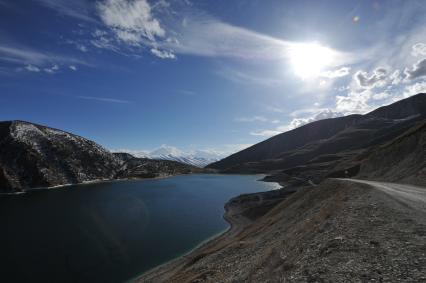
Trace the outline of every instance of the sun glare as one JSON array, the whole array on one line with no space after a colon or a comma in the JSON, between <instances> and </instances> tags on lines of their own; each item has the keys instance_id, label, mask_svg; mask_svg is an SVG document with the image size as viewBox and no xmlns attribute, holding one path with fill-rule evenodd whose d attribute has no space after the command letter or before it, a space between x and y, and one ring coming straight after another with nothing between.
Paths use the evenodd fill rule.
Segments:
<instances>
[{"instance_id":1,"label":"sun glare","mask_svg":"<svg viewBox=\"0 0 426 283\"><path fill-rule=\"evenodd\" d=\"M304 43L302 44L298 44L294 46L290 49L290 62L293 67L295 74L303 79L307 79L314 78L319 76L323 70L331 64L333 60L333 54L332 50L317 43Z\"/></svg>"}]
</instances>

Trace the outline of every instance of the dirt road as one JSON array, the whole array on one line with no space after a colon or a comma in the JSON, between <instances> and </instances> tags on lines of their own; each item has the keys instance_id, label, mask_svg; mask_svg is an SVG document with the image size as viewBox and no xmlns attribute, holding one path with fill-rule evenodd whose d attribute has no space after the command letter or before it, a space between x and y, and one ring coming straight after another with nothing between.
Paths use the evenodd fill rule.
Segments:
<instances>
[{"instance_id":1,"label":"dirt road","mask_svg":"<svg viewBox=\"0 0 426 283\"><path fill-rule=\"evenodd\" d=\"M364 180L356 179L337 179L339 180L352 182L366 184L375 188L389 195L395 199L400 201L412 208L420 211L426 213L426 188L422 187L404 184L393 183L373 181Z\"/></svg>"}]
</instances>

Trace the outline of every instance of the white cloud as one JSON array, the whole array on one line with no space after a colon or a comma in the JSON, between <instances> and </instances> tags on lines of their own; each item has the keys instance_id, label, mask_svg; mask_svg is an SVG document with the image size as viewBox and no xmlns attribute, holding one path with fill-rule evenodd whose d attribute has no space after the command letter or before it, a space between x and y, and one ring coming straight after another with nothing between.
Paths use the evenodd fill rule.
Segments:
<instances>
[{"instance_id":1,"label":"white cloud","mask_svg":"<svg viewBox=\"0 0 426 283\"><path fill-rule=\"evenodd\" d=\"M152 53L156 56L163 59L174 59L177 57L172 52L159 50L155 48L153 48L151 49L151 53Z\"/></svg>"},{"instance_id":2,"label":"white cloud","mask_svg":"<svg viewBox=\"0 0 426 283\"><path fill-rule=\"evenodd\" d=\"M371 75L370 76L367 72L361 71L359 71L355 73L354 78L360 88L366 89L370 89L383 86L387 78L387 71L384 67L380 67L376 69L375 69Z\"/></svg>"},{"instance_id":3,"label":"white cloud","mask_svg":"<svg viewBox=\"0 0 426 283\"><path fill-rule=\"evenodd\" d=\"M240 122L267 122L270 120L262 116L254 116L252 117L244 117L236 118L235 121Z\"/></svg>"},{"instance_id":4,"label":"white cloud","mask_svg":"<svg viewBox=\"0 0 426 283\"><path fill-rule=\"evenodd\" d=\"M276 127L275 129L269 129L265 130L253 131L249 134L256 136L270 137L302 126L315 121L331 118L334 118L343 116L343 113L335 111L331 109L326 108L322 109L312 109L295 111L294 113L307 113L311 112L315 114L308 117L300 118L295 118L290 121L290 123Z\"/></svg>"},{"instance_id":5,"label":"white cloud","mask_svg":"<svg viewBox=\"0 0 426 283\"><path fill-rule=\"evenodd\" d=\"M403 98L406 98L419 93L426 93L426 82L418 82L414 84L406 86L403 94Z\"/></svg>"},{"instance_id":6,"label":"white cloud","mask_svg":"<svg viewBox=\"0 0 426 283\"><path fill-rule=\"evenodd\" d=\"M24 67L27 71L34 72L40 72L40 68L39 68L36 66L32 65L28 65Z\"/></svg>"},{"instance_id":7,"label":"white cloud","mask_svg":"<svg viewBox=\"0 0 426 283\"><path fill-rule=\"evenodd\" d=\"M400 70L396 70L390 75L389 79L390 78L392 86L393 85L398 85L402 82L403 78L401 74Z\"/></svg>"},{"instance_id":8,"label":"white cloud","mask_svg":"<svg viewBox=\"0 0 426 283\"><path fill-rule=\"evenodd\" d=\"M51 67L44 68L44 71L47 73L52 74L56 73L59 69L59 66L55 64L56 65L52 65Z\"/></svg>"},{"instance_id":9,"label":"white cloud","mask_svg":"<svg viewBox=\"0 0 426 283\"><path fill-rule=\"evenodd\" d=\"M412 52L411 54L416 57L419 56L426 56L426 44L424 43L418 43L412 46Z\"/></svg>"},{"instance_id":10,"label":"white cloud","mask_svg":"<svg viewBox=\"0 0 426 283\"><path fill-rule=\"evenodd\" d=\"M269 137L277 135L283 132L284 131L272 130L262 130L258 131L254 131L250 132L250 135L256 136Z\"/></svg>"},{"instance_id":11,"label":"white cloud","mask_svg":"<svg viewBox=\"0 0 426 283\"><path fill-rule=\"evenodd\" d=\"M124 42L137 45L142 44L147 40L150 42L155 42L157 37L163 38L166 32L161 26L159 20L154 17L151 12L151 5L145 0L135 0L131 1L127 0L107 0L103 2L98 2L97 7L100 16L103 22L114 31L117 37Z\"/></svg>"},{"instance_id":12,"label":"white cloud","mask_svg":"<svg viewBox=\"0 0 426 283\"><path fill-rule=\"evenodd\" d=\"M107 32L97 29L92 34L93 38L90 42L93 46L101 49L105 49L113 51L118 52L118 48L112 38L109 37Z\"/></svg>"},{"instance_id":13,"label":"white cloud","mask_svg":"<svg viewBox=\"0 0 426 283\"><path fill-rule=\"evenodd\" d=\"M289 41L274 37L241 27L235 26L219 20L204 13L194 12L185 16L185 25L179 25L180 29L176 30L176 41L163 44L178 53L212 57L229 57L246 59L267 61L274 60L286 60L290 58L292 51L298 48L301 44L300 42ZM327 47L333 59L329 67L337 67L352 60L350 55Z\"/></svg>"},{"instance_id":14,"label":"white cloud","mask_svg":"<svg viewBox=\"0 0 426 283\"><path fill-rule=\"evenodd\" d=\"M350 86L341 86L335 89L336 90L339 92L344 92L350 89Z\"/></svg>"},{"instance_id":15,"label":"white cloud","mask_svg":"<svg viewBox=\"0 0 426 283\"><path fill-rule=\"evenodd\" d=\"M410 69L406 68L404 72L406 74L406 78L412 80L422 77L426 76L426 59L422 59L413 65L412 69Z\"/></svg>"},{"instance_id":16,"label":"white cloud","mask_svg":"<svg viewBox=\"0 0 426 283\"><path fill-rule=\"evenodd\" d=\"M334 78L338 78L346 76L350 74L350 67L344 67L331 71L325 71L320 74L321 77L324 77L332 79Z\"/></svg>"},{"instance_id":17,"label":"white cloud","mask_svg":"<svg viewBox=\"0 0 426 283\"><path fill-rule=\"evenodd\" d=\"M336 110L345 114L363 114L371 110L372 110L372 106L370 106L368 102L372 98L373 94L371 90L365 90L362 92L351 92L346 96L336 96Z\"/></svg>"},{"instance_id":18,"label":"white cloud","mask_svg":"<svg viewBox=\"0 0 426 283\"><path fill-rule=\"evenodd\" d=\"M382 100L387 98L391 95L389 93L385 91L385 92L374 93L372 96L372 99L377 100Z\"/></svg>"},{"instance_id":19,"label":"white cloud","mask_svg":"<svg viewBox=\"0 0 426 283\"><path fill-rule=\"evenodd\" d=\"M69 68L70 69L73 71L77 71L77 67L73 65L70 65Z\"/></svg>"}]
</instances>

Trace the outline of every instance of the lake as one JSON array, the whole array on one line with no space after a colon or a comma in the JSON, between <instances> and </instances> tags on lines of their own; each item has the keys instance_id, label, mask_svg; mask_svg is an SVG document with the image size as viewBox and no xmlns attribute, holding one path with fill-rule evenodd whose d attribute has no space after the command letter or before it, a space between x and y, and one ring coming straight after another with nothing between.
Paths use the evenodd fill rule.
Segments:
<instances>
[{"instance_id":1,"label":"lake","mask_svg":"<svg viewBox=\"0 0 426 283\"><path fill-rule=\"evenodd\" d=\"M276 189L278 185L274 183L258 182L259 176L235 175L206 175L200 174L153 180L135 180L79 185L55 189L33 191L25 194L0 196L0 281L5 282L123 282L129 280L154 267L186 253L207 239L226 230L229 226L223 219L224 205L229 199L241 194Z\"/></svg>"}]
</instances>

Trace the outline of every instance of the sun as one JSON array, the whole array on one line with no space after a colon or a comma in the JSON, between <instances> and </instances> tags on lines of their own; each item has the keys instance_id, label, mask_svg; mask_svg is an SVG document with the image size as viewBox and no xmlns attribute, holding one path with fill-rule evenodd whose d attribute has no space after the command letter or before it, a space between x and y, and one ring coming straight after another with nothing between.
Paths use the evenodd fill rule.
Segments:
<instances>
[{"instance_id":1,"label":"sun","mask_svg":"<svg viewBox=\"0 0 426 283\"><path fill-rule=\"evenodd\" d=\"M328 48L317 43L302 43L300 44L296 44L290 48L289 52L290 60L292 66L294 70L295 74L303 79L309 79L313 78L318 77L325 68L330 66L333 62L334 56L332 50Z\"/></svg>"}]
</instances>

